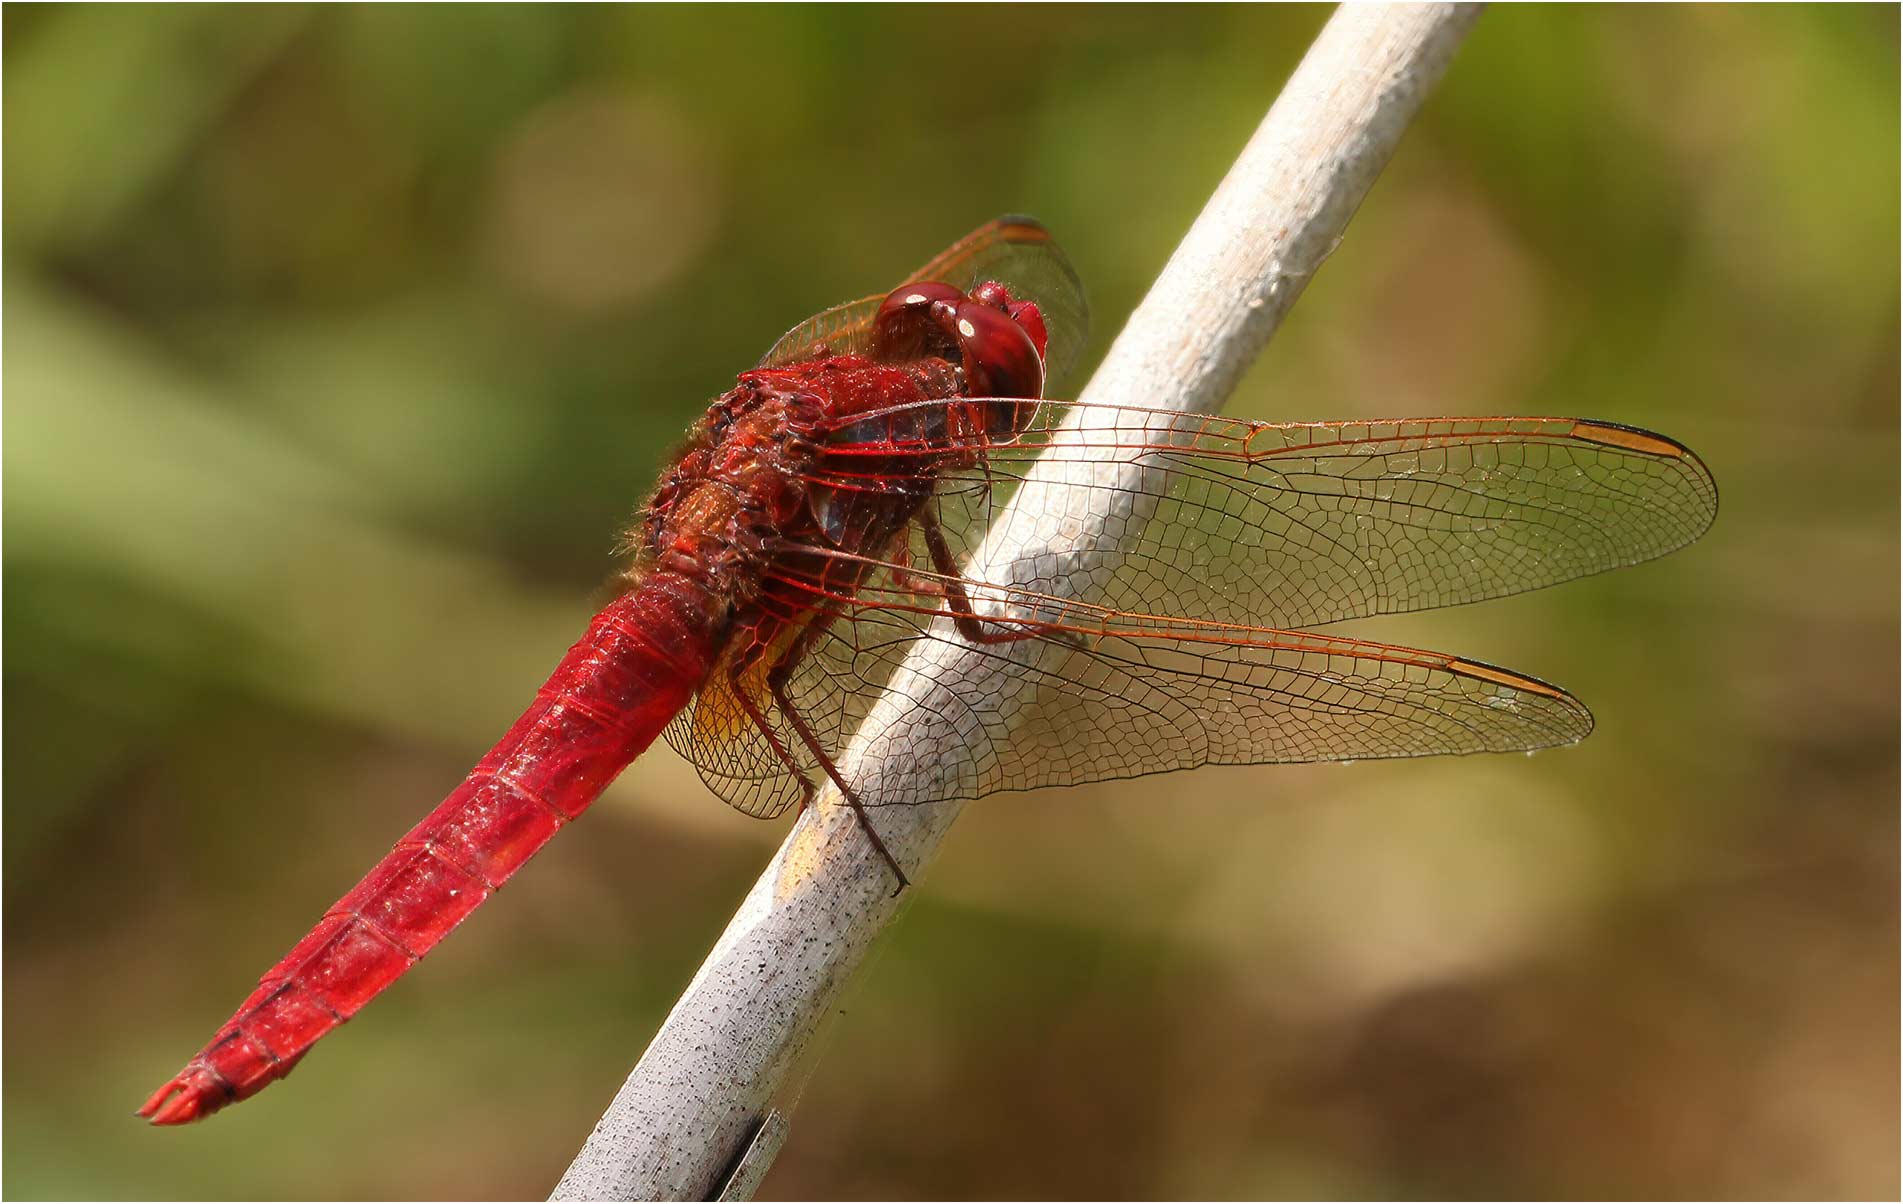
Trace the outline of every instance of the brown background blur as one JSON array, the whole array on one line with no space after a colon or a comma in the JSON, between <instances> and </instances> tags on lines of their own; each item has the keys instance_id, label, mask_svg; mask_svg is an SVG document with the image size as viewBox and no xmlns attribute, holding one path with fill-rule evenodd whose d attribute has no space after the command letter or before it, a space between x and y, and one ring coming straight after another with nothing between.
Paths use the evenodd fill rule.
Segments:
<instances>
[{"instance_id":1,"label":"brown background blur","mask_svg":"<svg viewBox=\"0 0 1903 1204\"><path fill-rule=\"evenodd\" d=\"M5 1195L540 1197L549 1189L783 832L728 811L659 748L455 939L266 1095L189 1131L149 1131L130 1110L192 1053L278 955L501 733L606 593L612 542L687 422L794 319L881 287L990 215L1034 212L1064 240L1092 292L1101 354L1327 15L1321 9L6 8L5 15ZM1668 431L1710 462L1725 500L1709 537L1666 561L1519 598L1354 629L1516 667L1574 688L1600 719L1587 744L1545 756L1204 772L974 805L828 1032L765 1196L1895 1195L1898 1191L1898 16L1895 8L1495 9L1229 412L1275 418L1522 413L1584 414Z\"/></svg>"}]
</instances>

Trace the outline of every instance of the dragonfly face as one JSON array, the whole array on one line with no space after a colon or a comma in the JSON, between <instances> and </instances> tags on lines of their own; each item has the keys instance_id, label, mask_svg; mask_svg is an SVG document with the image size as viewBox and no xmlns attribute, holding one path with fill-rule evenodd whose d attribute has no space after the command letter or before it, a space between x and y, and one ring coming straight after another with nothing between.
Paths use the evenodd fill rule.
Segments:
<instances>
[{"instance_id":1,"label":"dragonfly face","mask_svg":"<svg viewBox=\"0 0 1903 1204\"><path fill-rule=\"evenodd\" d=\"M969 294L943 282L928 281L895 289L881 305L873 323L873 357L893 363L934 354L959 364L964 376L964 392L971 396L1041 398L1045 384L1044 355L1049 337L1035 302L1013 298L1006 286L994 281L983 282Z\"/></svg>"}]
</instances>

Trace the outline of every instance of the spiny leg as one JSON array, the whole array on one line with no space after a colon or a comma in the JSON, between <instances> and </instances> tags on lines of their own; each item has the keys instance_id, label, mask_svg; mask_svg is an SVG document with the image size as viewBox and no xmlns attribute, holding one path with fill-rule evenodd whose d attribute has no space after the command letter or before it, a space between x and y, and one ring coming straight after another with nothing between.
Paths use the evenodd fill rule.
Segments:
<instances>
[{"instance_id":1,"label":"spiny leg","mask_svg":"<svg viewBox=\"0 0 1903 1204\"><path fill-rule=\"evenodd\" d=\"M987 528L995 523L996 515L993 504L996 494L996 483L1001 475L993 469L990 457L991 444L982 442L973 449L975 465L982 473L982 483L979 490L984 500ZM1021 434L1035 418L1037 410L1043 409L1046 403L1039 398L1014 399L1007 403L1013 407L1032 406L1033 416L1020 424L1014 416L1011 426ZM1006 442L1015 441L1016 435ZM1000 399L992 399L994 404Z\"/></svg>"},{"instance_id":2,"label":"spiny leg","mask_svg":"<svg viewBox=\"0 0 1903 1204\"><path fill-rule=\"evenodd\" d=\"M837 610L828 609L819 613L767 673L766 683L780 711L852 809L872 845L889 866L899 883L894 895L909 885L909 879L871 822L867 810L856 792L845 780L828 752L824 749L786 692L787 683L794 667L838 616Z\"/></svg>"},{"instance_id":3,"label":"spiny leg","mask_svg":"<svg viewBox=\"0 0 1903 1204\"><path fill-rule=\"evenodd\" d=\"M1027 629L986 632L982 619L972 606L964 588L964 579L929 503L918 512L916 520L923 535L935 570L943 579L935 591L944 597L953 613L954 624L961 636L971 643L982 645L1005 644L1029 639L1052 638L1048 632Z\"/></svg>"},{"instance_id":4,"label":"spiny leg","mask_svg":"<svg viewBox=\"0 0 1903 1204\"><path fill-rule=\"evenodd\" d=\"M946 596L945 587L933 576L921 576L913 571L909 548L903 540L895 542L890 552L891 558L887 566L887 571L895 587L926 597L942 599Z\"/></svg>"},{"instance_id":5,"label":"spiny leg","mask_svg":"<svg viewBox=\"0 0 1903 1204\"><path fill-rule=\"evenodd\" d=\"M734 661L728 675L732 694L748 717L765 738L775 753L799 784L801 794L799 810L802 814L817 795L817 785L793 757L756 703L749 695L742 680L744 673L758 661L765 650L766 642L757 642L741 657Z\"/></svg>"}]
</instances>

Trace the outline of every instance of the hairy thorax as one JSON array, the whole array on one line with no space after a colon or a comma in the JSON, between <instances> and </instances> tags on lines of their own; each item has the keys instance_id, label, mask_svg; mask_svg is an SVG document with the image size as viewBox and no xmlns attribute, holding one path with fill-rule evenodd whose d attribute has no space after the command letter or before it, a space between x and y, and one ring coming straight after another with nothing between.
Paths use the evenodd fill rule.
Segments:
<instances>
[{"instance_id":1,"label":"hairy thorax","mask_svg":"<svg viewBox=\"0 0 1903 1204\"><path fill-rule=\"evenodd\" d=\"M894 497L883 509L906 509L905 515L880 513L879 521L840 524L841 504L832 490L813 482L813 473L824 457L826 433L842 419L891 406L957 396L963 383L958 369L934 357L901 365L881 364L856 356L839 356L792 366L742 373L736 387L716 400L697 425L627 541L637 553L630 580L658 571L691 580L731 614L756 599L771 561L789 545L818 544L866 555L878 549L859 545L885 536L915 510L929 491L928 479Z\"/></svg>"}]
</instances>

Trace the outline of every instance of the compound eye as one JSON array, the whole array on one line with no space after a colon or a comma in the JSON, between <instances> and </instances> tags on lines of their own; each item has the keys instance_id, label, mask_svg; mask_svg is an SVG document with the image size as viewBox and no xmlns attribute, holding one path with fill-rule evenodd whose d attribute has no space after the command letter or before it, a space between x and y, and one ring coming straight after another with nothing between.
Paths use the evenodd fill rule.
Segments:
<instances>
[{"instance_id":1,"label":"compound eye","mask_svg":"<svg viewBox=\"0 0 1903 1204\"><path fill-rule=\"evenodd\" d=\"M965 300L965 294L955 287L939 282L926 281L901 286L886 297L873 319L872 357L887 362L901 362L935 354L950 355L956 339L947 334L932 314L936 303L956 304Z\"/></svg>"},{"instance_id":2,"label":"compound eye","mask_svg":"<svg viewBox=\"0 0 1903 1204\"><path fill-rule=\"evenodd\" d=\"M1017 300L1007 286L997 281L984 281L971 291L970 296L975 301L1006 313L1029 334L1040 355L1047 354L1048 332L1039 307L1030 300Z\"/></svg>"},{"instance_id":3,"label":"compound eye","mask_svg":"<svg viewBox=\"0 0 1903 1204\"><path fill-rule=\"evenodd\" d=\"M1033 301L1010 301L1005 310L1015 322L1026 331L1042 358L1047 352L1048 344L1048 332L1040 309Z\"/></svg>"},{"instance_id":4,"label":"compound eye","mask_svg":"<svg viewBox=\"0 0 1903 1204\"><path fill-rule=\"evenodd\" d=\"M1041 356L1030 334L1008 314L977 301L965 300L943 312L958 343L969 395L979 396L1041 398L1045 379Z\"/></svg>"}]
</instances>

